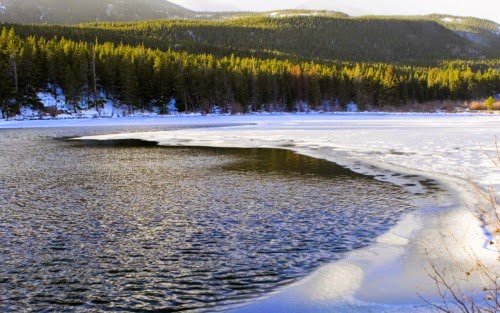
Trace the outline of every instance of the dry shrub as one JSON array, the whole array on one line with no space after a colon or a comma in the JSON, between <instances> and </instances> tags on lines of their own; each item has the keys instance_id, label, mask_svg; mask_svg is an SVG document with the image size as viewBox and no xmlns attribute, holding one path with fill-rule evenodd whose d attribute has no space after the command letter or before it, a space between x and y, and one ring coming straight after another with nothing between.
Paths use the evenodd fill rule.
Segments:
<instances>
[{"instance_id":1,"label":"dry shrub","mask_svg":"<svg viewBox=\"0 0 500 313\"><path fill-rule=\"evenodd\" d=\"M483 102L474 101L470 103L469 108L471 110L486 110L486 107Z\"/></svg>"},{"instance_id":2,"label":"dry shrub","mask_svg":"<svg viewBox=\"0 0 500 313\"><path fill-rule=\"evenodd\" d=\"M239 102L233 101L227 105L227 107L228 111L232 114L238 114L245 113L245 108Z\"/></svg>"},{"instance_id":3,"label":"dry shrub","mask_svg":"<svg viewBox=\"0 0 500 313\"><path fill-rule=\"evenodd\" d=\"M378 110L382 112L406 112L405 108L401 107L397 107L389 105L384 105L378 108ZM366 111L370 111L372 110L368 110Z\"/></svg>"},{"instance_id":4,"label":"dry shrub","mask_svg":"<svg viewBox=\"0 0 500 313\"><path fill-rule=\"evenodd\" d=\"M420 104L421 110L421 112L435 112L438 110L442 109L442 102L440 101L427 101L429 102L424 102Z\"/></svg>"},{"instance_id":5,"label":"dry shrub","mask_svg":"<svg viewBox=\"0 0 500 313\"><path fill-rule=\"evenodd\" d=\"M484 102L474 101L469 105L469 109L472 110L487 110L487 108ZM493 103L492 108L494 110L500 110L500 101L497 101Z\"/></svg>"},{"instance_id":6,"label":"dry shrub","mask_svg":"<svg viewBox=\"0 0 500 313\"><path fill-rule=\"evenodd\" d=\"M448 100L446 101L429 101L421 103L416 104L412 112L434 112L438 111L443 110L450 113L467 108L467 103L460 101L454 101Z\"/></svg>"},{"instance_id":7,"label":"dry shrub","mask_svg":"<svg viewBox=\"0 0 500 313\"><path fill-rule=\"evenodd\" d=\"M401 112L424 113L430 113L440 109L443 107L443 103L439 101L433 101L429 102L420 103L416 102L409 102L405 104L396 106L388 105L384 105L377 108L376 107L376 111L391 112Z\"/></svg>"},{"instance_id":8,"label":"dry shrub","mask_svg":"<svg viewBox=\"0 0 500 313\"><path fill-rule=\"evenodd\" d=\"M59 113L57 106L48 106L43 109L43 112L48 114L52 117L56 117Z\"/></svg>"},{"instance_id":9,"label":"dry shrub","mask_svg":"<svg viewBox=\"0 0 500 313\"><path fill-rule=\"evenodd\" d=\"M444 101L443 104L443 108L445 111L450 113L455 111L455 107L457 107L457 103L453 101Z\"/></svg>"}]
</instances>

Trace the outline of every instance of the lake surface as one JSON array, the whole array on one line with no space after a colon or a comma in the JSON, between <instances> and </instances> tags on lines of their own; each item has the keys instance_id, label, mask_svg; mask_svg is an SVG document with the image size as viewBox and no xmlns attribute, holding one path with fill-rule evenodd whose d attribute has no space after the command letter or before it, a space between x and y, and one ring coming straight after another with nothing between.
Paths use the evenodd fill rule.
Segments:
<instances>
[{"instance_id":1,"label":"lake surface","mask_svg":"<svg viewBox=\"0 0 500 313\"><path fill-rule=\"evenodd\" d=\"M222 310L227 305L248 301L299 279L320 265L343 257L346 252L366 246L396 223L404 213L415 208L411 201L416 197L399 187L357 174L327 161L301 156L286 150L159 147L154 144L137 141L75 141L60 139L73 136L121 132L174 129L159 127L127 127L0 130L0 312L38 311L134 311L161 310L165 312Z\"/></svg>"}]
</instances>

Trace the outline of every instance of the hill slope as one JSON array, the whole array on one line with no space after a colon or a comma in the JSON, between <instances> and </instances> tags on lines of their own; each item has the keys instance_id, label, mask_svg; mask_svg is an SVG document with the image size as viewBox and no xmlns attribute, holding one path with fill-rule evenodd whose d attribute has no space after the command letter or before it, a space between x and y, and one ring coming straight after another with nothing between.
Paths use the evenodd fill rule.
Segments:
<instances>
[{"instance_id":1,"label":"hill slope","mask_svg":"<svg viewBox=\"0 0 500 313\"><path fill-rule=\"evenodd\" d=\"M488 20L481 19L470 17L459 17L447 15L439 15L438 14L426 16L425 18L436 21L445 27L453 31L459 35L469 40L477 43L481 45L490 47L500 52L500 25Z\"/></svg>"},{"instance_id":2,"label":"hill slope","mask_svg":"<svg viewBox=\"0 0 500 313\"><path fill-rule=\"evenodd\" d=\"M228 56L232 54L244 57L275 58L295 60L377 62L384 62L406 64L424 64L435 63L442 60L500 58L500 36L481 25L475 36L483 38L480 42L463 35L463 30L452 29L448 23L427 18L386 18L374 17L352 18L339 13L326 13L294 11L268 13L264 15L227 19L219 21L169 20L140 22L90 23L71 26L37 25L15 25L16 32L23 37L34 35L50 38L55 36L95 43L96 38L101 42L121 42L135 46L138 45L165 50L187 51L191 53L209 53L218 56Z\"/></svg>"},{"instance_id":3,"label":"hill slope","mask_svg":"<svg viewBox=\"0 0 500 313\"><path fill-rule=\"evenodd\" d=\"M76 40L93 40L97 37L114 42L119 35L123 41L135 45L142 43L154 48L184 50L196 53L211 53L221 55L235 54L244 56L281 57L309 60L337 60L404 63L460 58L465 59L498 58L500 49L500 25L490 21L469 17L458 17L446 15L436 15L405 17L389 17L369 16L352 18L342 12L326 11L290 10L260 13L252 12L213 12L197 13L165 0L85 0L0 0L0 22L12 23L59 24L73 24L95 22L129 22L147 20L190 20L186 21L111 24L91 24L76 26L79 30L77 36L74 29L60 29L54 34L54 30L48 31L48 37L55 35L69 37ZM311 0L303 5L325 6L315 0ZM107 33L103 38L102 29ZM41 30L43 35L48 30Z\"/></svg>"},{"instance_id":4,"label":"hill slope","mask_svg":"<svg viewBox=\"0 0 500 313\"><path fill-rule=\"evenodd\" d=\"M173 18L185 18L191 16L193 12L180 6L165 0L137 0L133 1L113 0L87 0L83 1L77 0L0 0L0 20L4 22L23 23L47 23L70 24L93 21L132 21L158 19Z\"/></svg>"}]
</instances>

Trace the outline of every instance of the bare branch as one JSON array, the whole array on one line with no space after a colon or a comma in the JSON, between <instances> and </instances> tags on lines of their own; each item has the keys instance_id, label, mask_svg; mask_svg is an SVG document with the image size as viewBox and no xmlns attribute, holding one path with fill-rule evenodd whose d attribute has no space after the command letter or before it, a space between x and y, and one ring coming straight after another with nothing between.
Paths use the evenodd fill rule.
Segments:
<instances>
[{"instance_id":1,"label":"bare branch","mask_svg":"<svg viewBox=\"0 0 500 313\"><path fill-rule=\"evenodd\" d=\"M430 262L430 266L426 271L429 277L434 281L441 303L435 303L418 294L420 298L439 312L500 312L500 273L496 272L496 268L489 268L486 264L482 263L471 247L460 246L466 256L467 260L456 260L448 247L446 249L457 265L465 261L470 264L470 269L456 268L454 273L445 268L439 269L434 262ZM500 206L496 194L492 188L482 189L470 176L469 178L477 202L472 206L467 206L482 224L481 226L488 238L487 246L491 249L495 249L498 255L497 262L500 262ZM481 147L482 151L492 163L495 169L500 169L500 147L495 136L495 156L490 155ZM485 286L480 291L471 283L472 276ZM457 269L462 272L464 276L455 274ZM459 238L454 238L459 242Z\"/></svg>"}]
</instances>

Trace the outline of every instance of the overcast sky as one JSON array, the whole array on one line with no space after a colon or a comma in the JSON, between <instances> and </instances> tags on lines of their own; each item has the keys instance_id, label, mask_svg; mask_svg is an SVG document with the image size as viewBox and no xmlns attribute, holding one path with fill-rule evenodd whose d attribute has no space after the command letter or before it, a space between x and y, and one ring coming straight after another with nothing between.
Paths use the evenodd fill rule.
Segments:
<instances>
[{"instance_id":1,"label":"overcast sky","mask_svg":"<svg viewBox=\"0 0 500 313\"><path fill-rule=\"evenodd\" d=\"M323 9L343 11L352 15L368 14L403 15L418 15L434 13L448 14L462 16L471 16L485 18L500 23L500 0L257 0L245 1L223 0L170 0L170 1L194 10L216 11L231 10L268 11L270 10L303 8L312 9Z\"/></svg>"}]
</instances>

